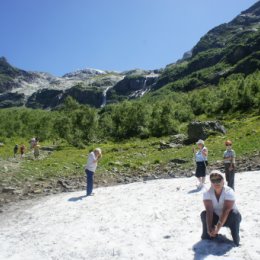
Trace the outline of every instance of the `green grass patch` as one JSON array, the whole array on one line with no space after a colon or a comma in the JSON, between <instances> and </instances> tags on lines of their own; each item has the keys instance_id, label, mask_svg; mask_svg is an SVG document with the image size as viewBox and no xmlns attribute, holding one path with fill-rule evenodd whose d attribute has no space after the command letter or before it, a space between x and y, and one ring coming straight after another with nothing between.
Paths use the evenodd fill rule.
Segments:
<instances>
[{"instance_id":1,"label":"green grass patch","mask_svg":"<svg viewBox=\"0 0 260 260\"><path fill-rule=\"evenodd\" d=\"M33 160L32 151L28 151L27 158L23 159L17 158L19 164L19 168L13 168L9 166L13 163L8 163L7 167L11 170L7 172L2 167L0 173L0 181L4 181L6 176L11 176L11 179L19 182L45 180L54 178L74 176L84 176L84 165L86 164L87 156L92 149L99 146L103 152L103 156L97 169L97 174L108 174L112 172L116 174L125 173L129 175L133 172L138 172L139 170L148 171L152 171L155 167L159 165L163 168L174 158L183 159L188 162L180 167L191 167L193 163L192 145L185 146L178 148L159 150L159 145L160 141L169 141L171 137L164 137L162 138L151 138L143 140L137 139L131 139L121 142L109 142L98 144L92 144L84 149L78 149L65 143L61 143L58 149L48 154L44 154L41 160ZM206 141L206 145L209 150L209 160L210 164L222 159L223 153L225 149L224 143L226 139L231 139L238 158L254 155L259 152L260 144L260 116L255 116L250 117L241 115L238 119L226 118L223 122L227 130L227 135L210 136ZM18 139L5 139L5 145L0 148L0 156L4 161L8 162L7 158L12 156L13 147L15 143L19 144L24 143L28 144L28 140ZM51 146L52 142L43 142L41 146Z\"/></svg>"}]
</instances>

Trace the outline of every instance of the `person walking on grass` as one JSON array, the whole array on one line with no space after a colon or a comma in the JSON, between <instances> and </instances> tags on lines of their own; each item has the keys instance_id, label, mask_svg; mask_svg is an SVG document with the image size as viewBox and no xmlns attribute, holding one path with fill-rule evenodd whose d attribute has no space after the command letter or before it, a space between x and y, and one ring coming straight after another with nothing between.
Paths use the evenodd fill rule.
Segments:
<instances>
[{"instance_id":1,"label":"person walking on grass","mask_svg":"<svg viewBox=\"0 0 260 260\"><path fill-rule=\"evenodd\" d=\"M14 147L13 151L14 153L14 158L16 158L17 152L18 154L19 146L17 143Z\"/></svg>"},{"instance_id":2,"label":"person walking on grass","mask_svg":"<svg viewBox=\"0 0 260 260\"><path fill-rule=\"evenodd\" d=\"M208 157L207 159L208 153L208 149L205 147L204 142L204 141L200 139L196 143L198 147L198 151L196 153L195 148L193 148L193 152L195 155L196 165L196 169L195 176L197 177L198 181L199 182L197 186L198 188L202 188L205 183L205 179L208 162Z\"/></svg>"},{"instance_id":3,"label":"person walking on grass","mask_svg":"<svg viewBox=\"0 0 260 260\"><path fill-rule=\"evenodd\" d=\"M29 141L30 147L31 151L33 149L36 142L36 139L34 137Z\"/></svg>"},{"instance_id":4,"label":"person walking on grass","mask_svg":"<svg viewBox=\"0 0 260 260\"><path fill-rule=\"evenodd\" d=\"M226 152L225 150L223 158L224 160L225 172L226 182L227 180L227 185L233 189L234 191L234 187L235 169L235 159L236 155L234 150L232 148L232 142L229 140L228 139L225 143L226 147Z\"/></svg>"},{"instance_id":5,"label":"person walking on grass","mask_svg":"<svg viewBox=\"0 0 260 260\"><path fill-rule=\"evenodd\" d=\"M89 154L88 157L87 163L85 167L86 177L86 185L87 183L86 191L86 195L89 196L94 195L94 193L92 193L93 189L93 178L97 167L97 163L102 156L102 153L100 148L97 148Z\"/></svg>"},{"instance_id":6,"label":"person walking on grass","mask_svg":"<svg viewBox=\"0 0 260 260\"><path fill-rule=\"evenodd\" d=\"M38 141L34 144L33 151L34 149L34 155L35 159L38 159L40 154L40 145Z\"/></svg>"},{"instance_id":7,"label":"person walking on grass","mask_svg":"<svg viewBox=\"0 0 260 260\"><path fill-rule=\"evenodd\" d=\"M236 246L239 246L240 239L239 232L240 223L242 219L241 215L239 212L235 203L235 194L233 189L229 187L224 185L224 177L220 171L216 170L211 172L210 177L211 187L203 195L203 199L205 210L201 214L202 230L203 228L201 238L204 239L213 239L217 237L222 226L230 228L233 241Z\"/></svg>"},{"instance_id":8,"label":"person walking on grass","mask_svg":"<svg viewBox=\"0 0 260 260\"><path fill-rule=\"evenodd\" d=\"M23 143L20 147L21 160L25 155L25 150L26 148L24 144Z\"/></svg>"}]
</instances>

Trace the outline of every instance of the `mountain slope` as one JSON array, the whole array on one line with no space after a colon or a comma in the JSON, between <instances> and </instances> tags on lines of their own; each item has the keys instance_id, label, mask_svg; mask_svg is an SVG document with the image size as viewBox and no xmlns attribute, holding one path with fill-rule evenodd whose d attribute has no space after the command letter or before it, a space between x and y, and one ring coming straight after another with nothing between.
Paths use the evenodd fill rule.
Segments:
<instances>
[{"instance_id":1,"label":"mountain slope","mask_svg":"<svg viewBox=\"0 0 260 260\"><path fill-rule=\"evenodd\" d=\"M50 74L41 72L28 72L15 68L8 63L3 56L0 60L0 107L22 106L23 105L34 108L54 108L63 104L67 96L71 96L81 104L87 104L94 107L99 107L103 106L108 102L116 102L123 99L134 98L141 96L146 92L150 90L151 86L155 83L159 75L157 71L132 70L121 73L105 71L94 69L84 69L68 73L61 77L56 77Z\"/></svg>"},{"instance_id":2,"label":"mountain slope","mask_svg":"<svg viewBox=\"0 0 260 260\"><path fill-rule=\"evenodd\" d=\"M257 3L239 15L230 22L216 27L211 30L204 36L200 40L193 48L191 57L182 60L177 63L167 66L158 81L156 88L157 89L168 84L172 90L188 91L203 86L207 86L211 84L217 84L222 77L226 77L234 73L243 73L247 75L260 68L260 2Z\"/></svg>"},{"instance_id":3,"label":"mountain slope","mask_svg":"<svg viewBox=\"0 0 260 260\"><path fill-rule=\"evenodd\" d=\"M80 104L88 104L95 107L102 107L107 103L116 103L123 100L137 98L144 96L149 92L153 92L162 88L171 91L189 91L198 88L217 85L221 78L226 78L231 75L241 73L247 76L260 68L260 1L248 9L244 11L230 22L221 25L214 28L201 38L199 42L194 46L191 52L185 53L183 59L167 66L162 70L145 71L141 70L132 70L121 73L104 71L93 69L85 69L65 74L63 77L56 77L46 73L36 72L28 72L12 67L5 58L0 58L0 93L5 93L0 98L0 107L7 107L21 105L36 108L54 108L61 105L67 96L71 96L77 100ZM164 95L163 92L159 91L160 95Z\"/></svg>"}]
</instances>

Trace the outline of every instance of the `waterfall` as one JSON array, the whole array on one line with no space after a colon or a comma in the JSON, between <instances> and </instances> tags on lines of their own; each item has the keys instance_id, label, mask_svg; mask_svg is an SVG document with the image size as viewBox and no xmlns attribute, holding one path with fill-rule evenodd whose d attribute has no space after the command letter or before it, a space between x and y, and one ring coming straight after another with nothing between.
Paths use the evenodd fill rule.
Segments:
<instances>
[{"instance_id":1,"label":"waterfall","mask_svg":"<svg viewBox=\"0 0 260 260\"><path fill-rule=\"evenodd\" d=\"M146 87L147 81L147 77L145 77L144 83L141 91L140 96L143 96L146 92L147 91Z\"/></svg>"},{"instance_id":2,"label":"waterfall","mask_svg":"<svg viewBox=\"0 0 260 260\"><path fill-rule=\"evenodd\" d=\"M110 87L108 87L103 91L102 96L102 101L101 108L105 106L106 104L107 98L106 100L107 91L108 91Z\"/></svg>"},{"instance_id":3,"label":"waterfall","mask_svg":"<svg viewBox=\"0 0 260 260\"><path fill-rule=\"evenodd\" d=\"M155 86L157 79L158 81L159 74L151 73L151 74L143 76L143 79L141 83L139 80L139 86L143 86L141 88L137 90L132 92L129 96L129 98L136 98L141 97L148 92Z\"/></svg>"},{"instance_id":4,"label":"waterfall","mask_svg":"<svg viewBox=\"0 0 260 260\"><path fill-rule=\"evenodd\" d=\"M142 97L148 90L147 85L147 78L146 76L143 82L142 88L133 92L129 97L132 98Z\"/></svg>"},{"instance_id":5,"label":"waterfall","mask_svg":"<svg viewBox=\"0 0 260 260\"><path fill-rule=\"evenodd\" d=\"M147 78L146 76L145 78L143 86L143 90L144 89L146 88Z\"/></svg>"}]
</instances>

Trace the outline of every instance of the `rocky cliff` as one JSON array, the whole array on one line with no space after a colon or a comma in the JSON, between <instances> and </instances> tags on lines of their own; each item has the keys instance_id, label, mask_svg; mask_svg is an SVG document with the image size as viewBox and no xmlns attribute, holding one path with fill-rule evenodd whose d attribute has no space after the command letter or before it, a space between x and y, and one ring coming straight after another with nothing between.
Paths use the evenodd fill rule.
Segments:
<instances>
[{"instance_id":1,"label":"rocky cliff","mask_svg":"<svg viewBox=\"0 0 260 260\"><path fill-rule=\"evenodd\" d=\"M61 77L56 77L50 74L41 72L29 72L18 69L10 65L3 56L0 60L0 108L16 106L24 106L34 108L51 109L60 106L69 95L80 103L89 105L95 107L102 107L108 102L110 103L119 101L121 98L125 99L141 97L145 92L149 91L159 75L157 71L132 70L121 73L104 71L95 69L84 69L68 73Z\"/></svg>"}]
</instances>

